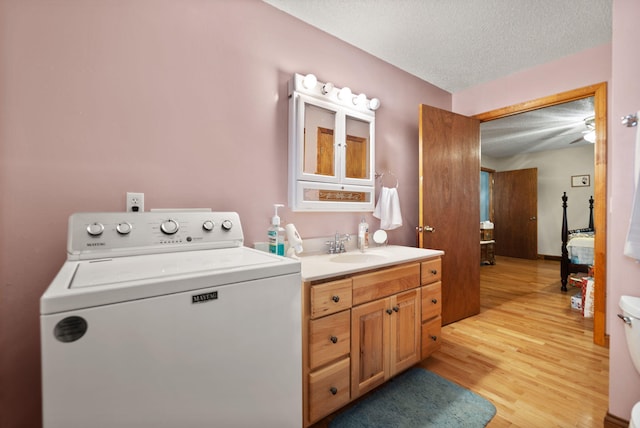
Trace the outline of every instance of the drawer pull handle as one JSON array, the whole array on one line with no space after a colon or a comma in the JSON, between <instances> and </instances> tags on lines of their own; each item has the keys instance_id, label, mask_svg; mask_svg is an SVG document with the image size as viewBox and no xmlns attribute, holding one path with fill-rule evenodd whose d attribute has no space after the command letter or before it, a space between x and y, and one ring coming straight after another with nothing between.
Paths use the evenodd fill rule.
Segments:
<instances>
[{"instance_id":1,"label":"drawer pull handle","mask_svg":"<svg viewBox=\"0 0 640 428\"><path fill-rule=\"evenodd\" d=\"M393 311L398 312L400 308L398 306L394 306L393 309Z\"/></svg>"},{"instance_id":2,"label":"drawer pull handle","mask_svg":"<svg viewBox=\"0 0 640 428\"><path fill-rule=\"evenodd\" d=\"M435 269L432 269L431 272L434 276L435 275L439 272Z\"/></svg>"},{"instance_id":3,"label":"drawer pull handle","mask_svg":"<svg viewBox=\"0 0 640 428\"><path fill-rule=\"evenodd\" d=\"M338 342L338 338L335 336L331 336L330 339L331 342L335 344L336 343Z\"/></svg>"},{"instance_id":4,"label":"drawer pull handle","mask_svg":"<svg viewBox=\"0 0 640 428\"><path fill-rule=\"evenodd\" d=\"M336 387L331 387L329 391L330 391L332 395L336 395L338 391Z\"/></svg>"},{"instance_id":5,"label":"drawer pull handle","mask_svg":"<svg viewBox=\"0 0 640 428\"><path fill-rule=\"evenodd\" d=\"M390 309L387 309L386 312L390 315L394 312Z\"/></svg>"},{"instance_id":6,"label":"drawer pull handle","mask_svg":"<svg viewBox=\"0 0 640 428\"><path fill-rule=\"evenodd\" d=\"M436 341L437 340L437 336L433 335L430 336L433 341Z\"/></svg>"},{"instance_id":7,"label":"drawer pull handle","mask_svg":"<svg viewBox=\"0 0 640 428\"><path fill-rule=\"evenodd\" d=\"M333 295L331 299L335 302L337 302L335 303L339 302L340 298L338 295Z\"/></svg>"},{"instance_id":8,"label":"drawer pull handle","mask_svg":"<svg viewBox=\"0 0 640 428\"><path fill-rule=\"evenodd\" d=\"M437 304L438 302L438 300L434 298L434 299L431 300L433 304Z\"/></svg>"}]
</instances>

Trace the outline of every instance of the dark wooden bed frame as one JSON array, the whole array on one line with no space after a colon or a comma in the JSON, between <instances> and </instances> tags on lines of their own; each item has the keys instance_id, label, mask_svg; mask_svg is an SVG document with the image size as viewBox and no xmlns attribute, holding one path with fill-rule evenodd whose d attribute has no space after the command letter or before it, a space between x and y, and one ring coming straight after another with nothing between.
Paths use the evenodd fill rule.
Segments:
<instances>
[{"instance_id":1,"label":"dark wooden bed frame","mask_svg":"<svg viewBox=\"0 0 640 428\"><path fill-rule=\"evenodd\" d=\"M593 208L594 200L592 195L589 200L589 224L587 228L569 230L567 224L567 202L568 198L565 191L562 197L563 218L562 221L562 245L561 268L561 291L567 291L567 282L569 273L588 272L588 265L584 265L571 263L568 254L567 244L569 235L573 233L584 232L594 232L593 213Z\"/></svg>"}]
</instances>

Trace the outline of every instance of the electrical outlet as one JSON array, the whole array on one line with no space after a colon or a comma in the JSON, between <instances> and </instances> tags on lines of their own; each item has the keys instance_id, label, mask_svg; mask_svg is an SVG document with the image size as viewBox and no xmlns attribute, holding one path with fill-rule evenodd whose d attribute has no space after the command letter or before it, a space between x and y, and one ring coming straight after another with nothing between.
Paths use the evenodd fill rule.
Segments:
<instances>
[{"instance_id":1,"label":"electrical outlet","mask_svg":"<svg viewBox=\"0 0 640 428\"><path fill-rule=\"evenodd\" d=\"M126 212L144 212L144 193L139 193L127 192L126 197Z\"/></svg>"}]
</instances>

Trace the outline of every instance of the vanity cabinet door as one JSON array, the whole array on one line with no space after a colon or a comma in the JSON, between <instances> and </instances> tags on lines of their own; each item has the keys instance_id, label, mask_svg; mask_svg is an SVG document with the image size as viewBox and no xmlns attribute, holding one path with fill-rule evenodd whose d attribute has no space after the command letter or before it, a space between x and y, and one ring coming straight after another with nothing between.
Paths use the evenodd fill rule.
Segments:
<instances>
[{"instance_id":1,"label":"vanity cabinet door","mask_svg":"<svg viewBox=\"0 0 640 428\"><path fill-rule=\"evenodd\" d=\"M389 332L390 326L389 319L390 315L386 310L391 310L388 298L375 301L352 308L352 378L351 383L352 397L358 396L370 390L384 382L389 372Z\"/></svg>"},{"instance_id":2,"label":"vanity cabinet door","mask_svg":"<svg viewBox=\"0 0 640 428\"><path fill-rule=\"evenodd\" d=\"M420 311L421 307L420 290L414 289L391 298L391 308L394 312L390 317L390 377L410 367L420 361L421 351L420 343L421 339L421 320Z\"/></svg>"}]
</instances>

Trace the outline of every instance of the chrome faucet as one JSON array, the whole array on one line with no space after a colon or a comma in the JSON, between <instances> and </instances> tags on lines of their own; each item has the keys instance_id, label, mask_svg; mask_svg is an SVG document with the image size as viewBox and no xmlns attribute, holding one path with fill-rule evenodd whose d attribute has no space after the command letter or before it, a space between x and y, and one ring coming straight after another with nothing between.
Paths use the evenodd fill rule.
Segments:
<instances>
[{"instance_id":1,"label":"chrome faucet","mask_svg":"<svg viewBox=\"0 0 640 428\"><path fill-rule=\"evenodd\" d=\"M328 241L324 244L328 245L328 253L331 254L343 253L347 251L346 250L345 243L351 240L351 238L349 234L340 235L340 233L336 232L333 241Z\"/></svg>"}]
</instances>

